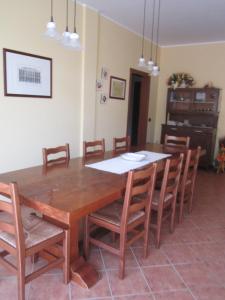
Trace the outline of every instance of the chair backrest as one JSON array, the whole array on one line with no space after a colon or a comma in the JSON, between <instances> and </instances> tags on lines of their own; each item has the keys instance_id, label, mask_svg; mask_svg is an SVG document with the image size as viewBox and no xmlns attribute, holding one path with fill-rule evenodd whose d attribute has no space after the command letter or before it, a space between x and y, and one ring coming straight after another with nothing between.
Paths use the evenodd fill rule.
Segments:
<instances>
[{"instance_id":1,"label":"chair backrest","mask_svg":"<svg viewBox=\"0 0 225 300\"><path fill-rule=\"evenodd\" d=\"M155 185L156 173L157 164L153 162L149 167L139 170L129 171L127 179L125 195L124 200L123 210L121 220L121 227L126 227L129 218L133 216L131 215L135 213L144 209L146 216L150 217L151 206L154 189ZM135 198L139 200L135 202Z\"/></svg>"},{"instance_id":2,"label":"chair backrest","mask_svg":"<svg viewBox=\"0 0 225 300\"><path fill-rule=\"evenodd\" d=\"M20 205L20 201L17 184L15 183L6 184L4 183L0 183L0 229L1 235L7 235L8 240L12 239L16 241L16 249L10 245L10 240L8 244L0 238L0 247L6 250L10 253L18 257L25 256L25 240L22 223Z\"/></svg>"},{"instance_id":3,"label":"chair backrest","mask_svg":"<svg viewBox=\"0 0 225 300\"><path fill-rule=\"evenodd\" d=\"M182 152L179 156L179 157L168 159L166 160L163 178L160 193L159 206L163 207L166 200L167 199L171 198L171 195L175 200L177 196L177 195L180 178L182 167L182 166L184 155Z\"/></svg>"},{"instance_id":4,"label":"chair backrest","mask_svg":"<svg viewBox=\"0 0 225 300\"><path fill-rule=\"evenodd\" d=\"M126 152L129 152L130 150L130 145L131 143L130 136L125 136L127 137L115 138L113 140L113 152L115 155L118 154Z\"/></svg>"},{"instance_id":5,"label":"chair backrest","mask_svg":"<svg viewBox=\"0 0 225 300\"><path fill-rule=\"evenodd\" d=\"M101 156L104 156L105 150L105 141L103 138L102 140L88 141L90 142L84 141L83 144L83 154L84 158L89 158Z\"/></svg>"},{"instance_id":6,"label":"chair backrest","mask_svg":"<svg viewBox=\"0 0 225 300\"><path fill-rule=\"evenodd\" d=\"M188 136L181 137L179 136L175 136L167 135L166 133L164 141L164 145L167 146L177 147L183 149L188 149L190 144L190 137Z\"/></svg>"},{"instance_id":7,"label":"chair backrest","mask_svg":"<svg viewBox=\"0 0 225 300\"><path fill-rule=\"evenodd\" d=\"M67 142L65 145L56 147L54 148L44 148L42 149L43 155L43 164L45 165L64 162L69 162L70 156L69 144ZM57 154L59 153L64 153L64 155L62 156L58 156ZM52 155L56 156L56 158L52 158Z\"/></svg>"},{"instance_id":8,"label":"chair backrest","mask_svg":"<svg viewBox=\"0 0 225 300\"><path fill-rule=\"evenodd\" d=\"M184 188L187 183L190 184L191 188L193 188L195 182L197 171L199 160L201 149L200 145L197 149L192 150L188 150L186 155L186 159L184 167L183 175L182 176L181 189Z\"/></svg>"}]
</instances>

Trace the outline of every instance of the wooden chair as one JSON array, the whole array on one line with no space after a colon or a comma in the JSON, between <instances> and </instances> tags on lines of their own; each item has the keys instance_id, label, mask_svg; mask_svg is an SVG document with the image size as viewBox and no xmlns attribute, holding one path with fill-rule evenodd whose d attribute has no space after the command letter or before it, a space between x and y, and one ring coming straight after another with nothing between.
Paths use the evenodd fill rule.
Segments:
<instances>
[{"instance_id":1,"label":"wooden chair","mask_svg":"<svg viewBox=\"0 0 225 300\"><path fill-rule=\"evenodd\" d=\"M85 231L84 248L86 257L88 257L89 251L89 245L90 243L102 248L118 256L120 265L119 276L123 280L125 273L125 251L128 246L140 238L144 238L144 257L146 257L148 253L148 245L151 203L154 189L156 170L157 164L153 164L147 168L135 171L130 171L128 175L125 194L123 201L116 201L94 213L86 217L85 224ZM119 243L119 247L115 247L95 238L91 237L90 232L96 227L102 227L120 236ZM133 198L139 197L140 201L136 202ZM127 236L129 232L132 236Z\"/></svg>"},{"instance_id":2,"label":"wooden chair","mask_svg":"<svg viewBox=\"0 0 225 300\"><path fill-rule=\"evenodd\" d=\"M25 284L53 268L61 266L63 263L64 277L64 282L67 284L69 280L69 237L68 232L39 218L34 214L32 214L30 209L20 204L20 199L17 184L13 183L8 184L0 183L0 248L4 250L0 252L0 264L7 268L12 272L17 275L18 285L18 300L25 300ZM46 252L46 255L51 256L51 261L46 265L33 272L28 275L25 272L25 261L26 257L34 255L42 251L44 254L45 248L56 246L57 255L53 256ZM16 266L7 260L7 255L10 254L16 257L17 261ZM61 249L60 242L63 242L63 252Z\"/></svg>"},{"instance_id":3,"label":"wooden chair","mask_svg":"<svg viewBox=\"0 0 225 300\"><path fill-rule=\"evenodd\" d=\"M87 158L91 158L100 156L104 156L105 150L105 141L103 138L102 140L88 141L90 142L84 141L83 144L83 154L85 159Z\"/></svg>"},{"instance_id":4,"label":"wooden chair","mask_svg":"<svg viewBox=\"0 0 225 300\"><path fill-rule=\"evenodd\" d=\"M183 221L182 220L183 214L184 203L188 202L189 213L190 213L192 209L193 197L194 190L197 172L199 160L201 149L201 147L199 147L195 150L188 150L187 152L185 164L183 173L181 177L178 194L179 214L179 222Z\"/></svg>"},{"instance_id":5,"label":"wooden chair","mask_svg":"<svg viewBox=\"0 0 225 300\"><path fill-rule=\"evenodd\" d=\"M57 163L62 163L69 162L70 156L69 144L68 143L63 146L59 146L54 148L44 148L42 149L43 155L43 165L47 165ZM50 155L56 155L64 151L65 155L58 157L57 155L57 157L53 159L54 158L49 158Z\"/></svg>"},{"instance_id":6,"label":"wooden chair","mask_svg":"<svg viewBox=\"0 0 225 300\"><path fill-rule=\"evenodd\" d=\"M115 155L127 152L131 151L130 150L130 145L131 143L130 136L125 136L127 137L118 138L114 138L113 141L113 154Z\"/></svg>"},{"instance_id":7,"label":"wooden chair","mask_svg":"<svg viewBox=\"0 0 225 300\"><path fill-rule=\"evenodd\" d=\"M169 147L177 147L183 149L188 149L190 144L190 138L189 136L183 137L175 136L171 136L166 134L165 137L164 142L164 146Z\"/></svg>"},{"instance_id":8,"label":"wooden chair","mask_svg":"<svg viewBox=\"0 0 225 300\"><path fill-rule=\"evenodd\" d=\"M160 246L160 241L162 222L170 217L170 228L171 234L174 230L174 226L176 207L176 202L179 183L182 165L184 155L183 153L177 158L167 159L165 165L163 178L161 188L160 190L155 190L153 197L151 211L157 213L156 223L151 223L151 227L156 231L156 247L159 248Z\"/></svg>"}]
</instances>

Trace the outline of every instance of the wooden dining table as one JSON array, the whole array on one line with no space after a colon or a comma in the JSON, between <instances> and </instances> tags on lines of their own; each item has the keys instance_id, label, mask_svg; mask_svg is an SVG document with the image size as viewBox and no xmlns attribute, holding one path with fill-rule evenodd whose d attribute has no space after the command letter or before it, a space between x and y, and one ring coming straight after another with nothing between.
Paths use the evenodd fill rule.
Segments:
<instances>
[{"instance_id":1,"label":"wooden dining table","mask_svg":"<svg viewBox=\"0 0 225 300\"><path fill-rule=\"evenodd\" d=\"M95 284L99 277L97 272L92 265L85 261L79 252L79 222L85 216L99 209L121 197L121 193L125 186L126 178L126 174L120 175L102 171L96 169L85 167L85 163L93 162L89 160L87 161L80 157L71 159L67 164L60 164L47 167L41 166L37 166L6 173L0 175L0 182L4 182L8 183L14 181L18 183L21 198L24 204L34 209L60 226L68 228L70 232L70 253L71 279L84 287L88 288ZM145 150L164 153L163 145L147 144L143 146L134 148L133 150ZM114 154L110 151L105 153L105 156L98 159L92 160L94 162L99 160L111 158ZM158 170L162 170L163 166L163 161L158 161Z\"/></svg>"}]
</instances>

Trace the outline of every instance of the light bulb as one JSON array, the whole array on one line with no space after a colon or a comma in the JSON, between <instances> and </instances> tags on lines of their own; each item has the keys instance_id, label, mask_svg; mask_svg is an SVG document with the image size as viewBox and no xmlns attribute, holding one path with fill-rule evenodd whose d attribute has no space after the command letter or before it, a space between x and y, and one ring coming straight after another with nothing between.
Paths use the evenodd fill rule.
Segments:
<instances>
[{"instance_id":1,"label":"light bulb","mask_svg":"<svg viewBox=\"0 0 225 300\"><path fill-rule=\"evenodd\" d=\"M160 71L159 67L156 65L154 65L152 69L151 75L155 77L159 75Z\"/></svg>"},{"instance_id":2,"label":"light bulb","mask_svg":"<svg viewBox=\"0 0 225 300\"><path fill-rule=\"evenodd\" d=\"M62 40L61 41L64 46L70 46L70 38L71 34L67 29L63 32L62 36Z\"/></svg>"},{"instance_id":3,"label":"light bulb","mask_svg":"<svg viewBox=\"0 0 225 300\"><path fill-rule=\"evenodd\" d=\"M53 38L57 36L56 25L54 21L49 21L51 22L48 22L46 26L46 30L45 35L48 37Z\"/></svg>"},{"instance_id":4,"label":"light bulb","mask_svg":"<svg viewBox=\"0 0 225 300\"><path fill-rule=\"evenodd\" d=\"M138 66L141 67L145 67L145 60L143 56L142 55L139 59L139 61Z\"/></svg>"},{"instance_id":5,"label":"light bulb","mask_svg":"<svg viewBox=\"0 0 225 300\"><path fill-rule=\"evenodd\" d=\"M154 64L154 62L150 59L147 63L147 69L151 72L153 68Z\"/></svg>"}]
</instances>

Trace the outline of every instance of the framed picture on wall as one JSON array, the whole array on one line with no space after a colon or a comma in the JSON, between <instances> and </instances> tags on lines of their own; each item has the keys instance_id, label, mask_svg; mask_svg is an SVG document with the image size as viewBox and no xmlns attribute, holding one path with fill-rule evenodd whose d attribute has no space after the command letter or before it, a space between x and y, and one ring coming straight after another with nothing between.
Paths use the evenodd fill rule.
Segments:
<instances>
[{"instance_id":1,"label":"framed picture on wall","mask_svg":"<svg viewBox=\"0 0 225 300\"><path fill-rule=\"evenodd\" d=\"M7 49L3 49L4 75L4 96L26 97L52 98L52 59L45 57L18 51Z\"/></svg>"},{"instance_id":2,"label":"framed picture on wall","mask_svg":"<svg viewBox=\"0 0 225 300\"><path fill-rule=\"evenodd\" d=\"M111 98L123 100L125 99L126 87L126 81L127 80L112 76L110 78L110 90L109 97Z\"/></svg>"}]
</instances>

